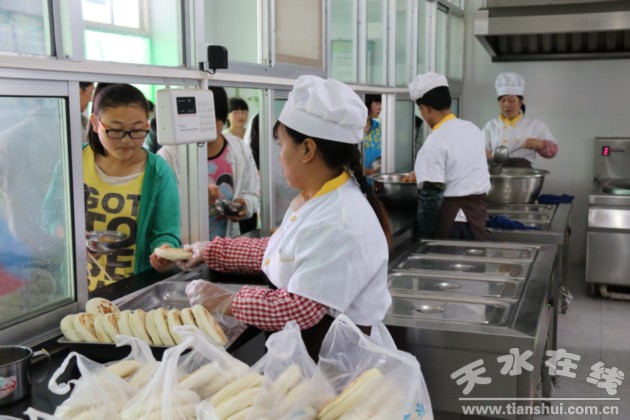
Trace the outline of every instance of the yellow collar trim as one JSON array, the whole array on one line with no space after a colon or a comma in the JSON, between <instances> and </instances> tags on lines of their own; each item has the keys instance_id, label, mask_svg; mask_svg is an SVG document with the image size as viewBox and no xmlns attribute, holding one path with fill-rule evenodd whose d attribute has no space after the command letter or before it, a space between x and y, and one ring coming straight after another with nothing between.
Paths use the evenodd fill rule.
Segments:
<instances>
[{"instance_id":1,"label":"yellow collar trim","mask_svg":"<svg viewBox=\"0 0 630 420\"><path fill-rule=\"evenodd\" d=\"M520 111L519 115L512 119L509 119L500 114L499 117L501 121L505 124L509 126L514 127L519 120L523 117L523 113L521 112Z\"/></svg>"},{"instance_id":2,"label":"yellow collar trim","mask_svg":"<svg viewBox=\"0 0 630 420\"><path fill-rule=\"evenodd\" d=\"M453 113L449 113L451 114L446 115L443 119L432 128L432 131L435 131L445 123L446 121L451 120L456 118L456 117Z\"/></svg>"},{"instance_id":3,"label":"yellow collar trim","mask_svg":"<svg viewBox=\"0 0 630 420\"><path fill-rule=\"evenodd\" d=\"M332 191L338 188L342 185L348 180L350 179L350 175L348 171L343 171L341 175L333 179L326 182L322 187L312 198L313 199L320 196Z\"/></svg>"}]
</instances>

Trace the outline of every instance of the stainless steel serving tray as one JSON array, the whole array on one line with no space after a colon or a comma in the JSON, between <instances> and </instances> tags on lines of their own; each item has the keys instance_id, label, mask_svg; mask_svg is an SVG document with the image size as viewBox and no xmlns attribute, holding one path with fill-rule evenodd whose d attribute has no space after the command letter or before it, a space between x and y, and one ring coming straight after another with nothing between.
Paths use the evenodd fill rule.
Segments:
<instances>
[{"instance_id":1,"label":"stainless steel serving tray","mask_svg":"<svg viewBox=\"0 0 630 420\"><path fill-rule=\"evenodd\" d=\"M411 319L415 321L428 321L451 322L466 324L501 326L508 325L515 305L515 301L492 299L479 299L469 298L463 299L424 295L416 297L393 297L391 306L388 311L387 316L391 318L398 318Z\"/></svg>"},{"instance_id":2,"label":"stainless steel serving tray","mask_svg":"<svg viewBox=\"0 0 630 420\"><path fill-rule=\"evenodd\" d=\"M448 273L459 276L496 276L505 278L526 279L531 268L531 262L505 259L475 258L469 258L454 256L429 255L411 254L397 262L392 271L416 271L425 272Z\"/></svg>"},{"instance_id":3,"label":"stainless steel serving tray","mask_svg":"<svg viewBox=\"0 0 630 420\"><path fill-rule=\"evenodd\" d=\"M425 275L412 272L393 272L388 275L388 287L392 296L411 297L428 293L460 296L467 295L481 298L486 297L501 299L519 299L525 282L517 279L493 277L459 277L444 275Z\"/></svg>"},{"instance_id":4,"label":"stainless steel serving tray","mask_svg":"<svg viewBox=\"0 0 630 420\"><path fill-rule=\"evenodd\" d=\"M182 309L190 306L185 290L189 281L173 281L165 280L120 298L114 301L121 310L131 310L140 309L147 311L161 307ZM130 350L129 346L116 347L116 344L100 343L72 342L62 336L57 342L68 346L72 350L76 351L93 360L100 361L118 360L127 356ZM224 320L218 319L226 335L228 342L225 347L229 351L231 347L236 341L247 329L247 325L240 323L233 318L226 316ZM169 348L168 346L151 346L152 353L156 359L160 360L165 350ZM219 284L224 288L235 291L242 287L242 284Z\"/></svg>"},{"instance_id":5,"label":"stainless steel serving tray","mask_svg":"<svg viewBox=\"0 0 630 420\"><path fill-rule=\"evenodd\" d=\"M419 247L411 252L413 254L442 255L495 258L532 261L535 259L539 247L514 244L501 244L477 243L466 241L461 241L461 243L454 243L454 241L433 241L423 241Z\"/></svg>"}]
</instances>

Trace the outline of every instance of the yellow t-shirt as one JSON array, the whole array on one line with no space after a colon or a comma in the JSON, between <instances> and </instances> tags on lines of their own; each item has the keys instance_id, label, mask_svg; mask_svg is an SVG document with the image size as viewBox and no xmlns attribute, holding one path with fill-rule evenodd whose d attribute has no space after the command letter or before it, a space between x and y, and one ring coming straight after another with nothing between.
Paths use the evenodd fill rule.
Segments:
<instances>
[{"instance_id":1,"label":"yellow t-shirt","mask_svg":"<svg viewBox=\"0 0 630 420\"><path fill-rule=\"evenodd\" d=\"M135 177L127 182L113 184L106 182L98 172L95 164L93 151L88 147L83 150L84 186L89 193L86 199L86 231L113 230L126 233L129 239L124 243L122 248L110 254L101 254L97 260L98 264L88 255L88 285L89 291L110 284L133 274L135 258L137 223L144 172Z\"/></svg>"}]
</instances>

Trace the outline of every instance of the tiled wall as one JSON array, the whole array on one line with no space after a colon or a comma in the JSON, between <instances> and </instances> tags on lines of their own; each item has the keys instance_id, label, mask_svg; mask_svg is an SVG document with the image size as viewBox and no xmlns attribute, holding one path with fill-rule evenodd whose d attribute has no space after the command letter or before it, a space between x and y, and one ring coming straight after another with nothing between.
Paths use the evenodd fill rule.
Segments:
<instances>
[{"instance_id":1,"label":"tiled wall","mask_svg":"<svg viewBox=\"0 0 630 420\"><path fill-rule=\"evenodd\" d=\"M571 194L575 196L572 213L572 234L570 246L570 262L585 262L588 197L592 185L593 145L595 136L609 136L630 137L630 60L562 61L492 63L490 57L471 32L474 12L482 3L478 0L467 2L464 86L460 111L462 118L472 121L481 127L489 120L499 115L494 84L496 76L502 71L513 71L521 74L526 80L525 101L528 115L539 118L547 124L559 143L559 152L555 159L548 160L538 157L534 166L552 172L546 178L542 193L555 194Z\"/></svg>"}]
</instances>

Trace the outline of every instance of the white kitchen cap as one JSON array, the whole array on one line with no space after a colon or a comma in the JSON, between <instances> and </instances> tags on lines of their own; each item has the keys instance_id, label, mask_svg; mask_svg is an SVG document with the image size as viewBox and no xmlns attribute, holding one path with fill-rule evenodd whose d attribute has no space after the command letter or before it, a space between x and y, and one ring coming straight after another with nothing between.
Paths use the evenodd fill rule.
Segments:
<instances>
[{"instance_id":1,"label":"white kitchen cap","mask_svg":"<svg viewBox=\"0 0 630 420\"><path fill-rule=\"evenodd\" d=\"M443 86L448 87L448 82L445 76L433 72L429 72L421 75L417 75L415 79L411 83L408 88L410 94L411 100L415 102L418 98L422 98L425 94L435 88Z\"/></svg>"},{"instance_id":2,"label":"white kitchen cap","mask_svg":"<svg viewBox=\"0 0 630 420\"><path fill-rule=\"evenodd\" d=\"M279 121L286 126L303 134L317 138L353 144L357 144L362 141L367 117L367 108L361 99L352 89L342 82L332 79L325 80L316 76L306 75L297 78L286 103L279 117Z\"/></svg>"},{"instance_id":3,"label":"white kitchen cap","mask_svg":"<svg viewBox=\"0 0 630 420\"><path fill-rule=\"evenodd\" d=\"M522 76L516 73L510 72L505 72L498 75L495 84L496 91L498 96L508 95L512 95L523 96L525 88L525 81Z\"/></svg>"}]
</instances>

